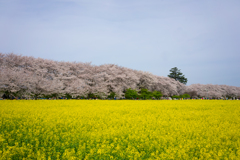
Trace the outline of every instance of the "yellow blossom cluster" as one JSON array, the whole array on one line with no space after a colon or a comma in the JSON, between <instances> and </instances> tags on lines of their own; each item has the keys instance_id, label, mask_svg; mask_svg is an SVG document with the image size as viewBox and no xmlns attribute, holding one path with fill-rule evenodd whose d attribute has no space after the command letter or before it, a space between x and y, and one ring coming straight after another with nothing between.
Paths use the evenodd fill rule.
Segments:
<instances>
[{"instance_id":1,"label":"yellow blossom cluster","mask_svg":"<svg viewBox=\"0 0 240 160\"><path fill-rule=\"evenodd\" d=\"M206 100L169 101L163 100L88 100L5 100L0 102L0 159L6 160L11 159L34 159L38 160L45 159L65 160L74 159L132 159L229 159L235 160L240 159L240 101Z\"/></svg>"}]
</instances>

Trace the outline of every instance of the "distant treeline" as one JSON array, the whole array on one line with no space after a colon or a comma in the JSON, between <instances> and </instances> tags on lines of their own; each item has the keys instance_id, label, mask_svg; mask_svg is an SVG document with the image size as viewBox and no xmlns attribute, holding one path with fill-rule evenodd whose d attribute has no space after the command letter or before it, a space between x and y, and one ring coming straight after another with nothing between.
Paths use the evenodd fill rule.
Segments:
<instances>
[{"instance_id":1,"label":"distant treeline","mask_svg":"<svg viewBox=\"0 0 240 160\"><path fill-rule=\"evenodd\" d=\"M168 96L188 94L192 97L207 97L211 98L226 97L240 97L240 87L229 86L225 85L207 85L195 84L188 86L185 85L168 77L157 76L147 72L139 71L111 64L100 65L100 66L91 65L91 63L71 62L62 62L13 54L4 54L0 53L0 91L2 95L24 97L50 97L52 96L57 97L61 96L84 97L96 96L102 98L112 97L113 96L119 98L125 97L127 90L131 89L136 91L139 95L143 95L142 93L146 91L151 92L151 96L159 98L159 95L167 97Z\"/></svg>"}]
</instances>

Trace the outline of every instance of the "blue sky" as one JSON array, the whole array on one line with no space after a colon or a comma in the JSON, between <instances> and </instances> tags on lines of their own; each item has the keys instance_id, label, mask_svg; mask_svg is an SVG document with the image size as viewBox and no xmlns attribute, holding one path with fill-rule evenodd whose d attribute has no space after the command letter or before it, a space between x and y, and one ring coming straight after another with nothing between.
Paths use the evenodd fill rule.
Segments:
<instances>
[{"instance_id":1,"label":"blue sky","mask_svg":"<svg viewBox=\"0 0 240 160\"><path fill-rule=\"evenodd\" d=\"M115 64L133 69L147 71L160 76L168 76L170 68L178 67L188 79L187 85L196 83L207 84L223 84L235 86L240 86L240 0L234 0L152 0L148 1L144 0L104 0L100 1L94 0L43 0L39 1L21 0L0 0L0 53L12 53L61 61L67 61L90 62L95 65L108 64Z\"/></svg>"}]
</instances>

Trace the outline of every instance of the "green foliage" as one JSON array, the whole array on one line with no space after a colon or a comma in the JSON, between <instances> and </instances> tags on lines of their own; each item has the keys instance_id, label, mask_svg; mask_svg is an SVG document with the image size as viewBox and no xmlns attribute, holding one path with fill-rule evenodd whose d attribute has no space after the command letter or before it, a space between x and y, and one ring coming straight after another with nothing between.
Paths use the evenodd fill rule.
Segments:
<instances>
[{"instance_id":1,"label":"green foliage","mask_svg":"<svg viewBox=\"0 0 240 160\"><path fill-rule=\"evenodd\" d=\"M190 95L185 93L185 94L179 96L177 95L172 96L172 98L177 98L175 99L184 98L190 98Z\"/></svg>"},{"instance_id":2,"label":"green foliage","mask_svg":"<svg viewBox=\"0 0 240 160\"><path fill-rule=\"evenodd\" d=\"M87 97L88 98L95 99L95 98L99 99L103 98L100 96L100 93L98 94L89 93Z\"/></svg>"},{"instance_id":3,"label":"green foliage","mask_svg":"<svg viewBox=\"0 0 240 160\"><path fill-rule=\"evenodd\" d=\"M91 93L89 93L87 97L88 98L95 99L96 98L100 99L101 97L99 95Z\"/></svg>"},{"instance_id":4,"label":"green foliage","mask_svg":"<svg viewBox=\"0 0 240 160\"><path fill-rule=\"evenodd\" d=\"M190 98L190 95L185 93L186 94L181 95L181 98Z\"/></svg>"},{"instance_id":5,"label":"green foliage","mask_svg":"<svg viewBox=\"0 0 240 160\"><path fill-rule=\"evenodd\" d=\"M21 92L19 91L18 91L11 94L15 97L21 96Z\"/></svg>"},{"instance_id":6,"label":"green foliage","mask_svg":"<svg viewBox=\"0 0 240 160\"><path fill-rule=\"evenodd\" d=\"M159 99L163 96L161 92L157 91L154 91L152 92L145 88L142 88L140 92L139 91L139 95L138 92L135 90L130 88L126 90L125 94L125 98L128 99L134 99L138 98L145 99L151 99L153 97L157 98L155 99Z\"/></svg>"},{"instance_id":7,"label":"green foliage","mask_svg":"<svg viewBox=\"0 0 240 160\"><path fill-rule=\"evenodd\" d=\"M151 95L157 99L159 99L163 96L161 92L157 91L153 91L152 93L153 94Z\"/></svg>"},{"instance_id":8,"label":"green foliage","mask_svg":"<svg viewBox=\"0 0 240 160\"><path fill-rule=\"evenodd\" d=\"M15 97L21 97L22 96L24 91L26 90L23 89L15 92L13 92L6 90L8 91L4 91L2 92L6 95L5 96L9 98L14 96Z\"/></svg>"},{"instance_id":9,"label":"green foliage","mask_svg":"<svg viewBox=\"0 0 240 160\"><path fill-rule=\"evenodd\" d=\"M139 98L146 99L151 99L152 97L152 91L151 93L148 89L142 88L140 92Z\"/></svg>"},{"instance_id":10,"label":"green foliage","mask_svg":"<svg viewBox=\"0 0 240 160\"><path fill-rule=\"evenodd\" d=\"M108 98L113 99L115 99L113 98L117 95L116 94L115 92L111 92L109 96L108 97Z\"/></svg>"},{"instance_id":11,"label":"green foliage","mask_svg":"<svg viewBox=\"0 0 240 160\"><path fill-rule=\"evenodd\" d=\"M169 73L168 77L175 79L175 80L180 82L184 84L186 84L188 80L186 79L188 78L184 78L186 77L182 74L184 73L181 73L179 69L176 67L172 68L170 71L170 75Z\"/></svg>"},{"instance_id":12,"label":"green foliage","mask_svg":"<svg viewBox=\"0 0 240 160\"><path fill-rule=\"evenodd\" d=\"M68 93L66 93L65 96L67 99L71 99L73 97Z\"/></svg>"},{"instance_id":13,"label":"green foliage","mask_svg":"<svg viewBox=\"0 0 240 160\"><path fill-rule=\"evenodd\" d=\"M174 98L179 99L181 97L177 95L175 95L171 97Z\"/></svg>"},{"instance_id":14,"label":"green foliage","mask_svg":"<svg viewBox=\"0 0 240 160\"><path fill-rule=\"evenodd\" d=\"M128 99L134 99L132 98L136 99L138 96L138 92L135 90L130 88L126 90L125 94L125 98Z\"/></svg>"}]
</instances>

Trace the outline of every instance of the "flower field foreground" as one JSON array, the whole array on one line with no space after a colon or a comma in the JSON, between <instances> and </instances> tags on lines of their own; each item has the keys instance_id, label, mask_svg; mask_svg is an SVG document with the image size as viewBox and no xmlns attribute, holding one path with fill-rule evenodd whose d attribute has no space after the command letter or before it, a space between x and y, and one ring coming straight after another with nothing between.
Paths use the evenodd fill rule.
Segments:
<instances>
[{"instance_id":1,"label":"flower field foreground","mask_svg":"<svg viewBox=\"0 0 240 160\"><path fill-rule=\"evenodd\" d=\"M143 101L131 100L113 101L115 100L52 100L48 101L44 100L23 100L15 101L6 100L0 102L0 159L107 159L240 159L240 101L188 100L184 101L150 100Z\"/></svg>"}]
</instances>

